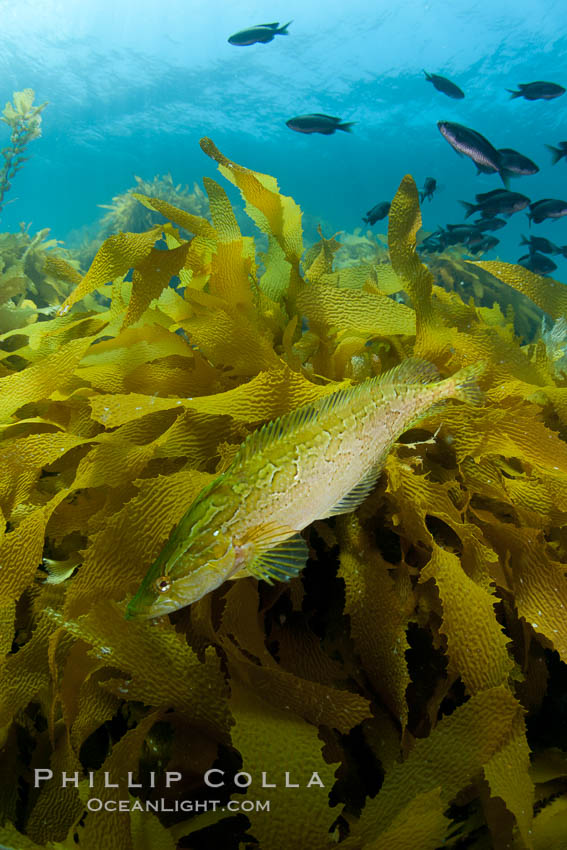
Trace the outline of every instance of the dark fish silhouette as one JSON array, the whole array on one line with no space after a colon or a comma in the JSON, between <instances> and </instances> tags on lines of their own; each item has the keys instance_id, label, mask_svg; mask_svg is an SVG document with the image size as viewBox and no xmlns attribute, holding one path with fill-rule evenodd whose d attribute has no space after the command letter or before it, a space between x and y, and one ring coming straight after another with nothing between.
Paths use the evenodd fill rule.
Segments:
<instances>
[{"instance_id":1,"label":"dark fish silhouette","mask_svg":"<svg viewBox=\"0 0 567 850\"><path fill-rule=\"evenodd\" d=\"M472 225L462 224L452 225L450 224L446 226L446 230L440 229L440 233L443 237L446 245L466 244L478 237L482 239L482 234Z\"/></svg>"},{"instance_id":2,"label":"dark fish silhouette","mask_svg":"<svg viewBox=\"0 0 567 850\"><path fill-rule=\"evenodd\" d=\"M427 177L424 182L423 188L419 194L421 204L426 198L431 201L434 193L437 187L437 180L431 177Z\"/></svg>"},{"instance_id":3,"label":"dark fish silhouette","mask_svg":"<svg viewBox=\"0 0 567 850\"><path fill-rule=\"evenodd\" d=\"M530 204L530 211L528 215L530 222L540 223L548 218L553 219L557 219L567 215L567 202L559 199L544 199Z\"/></svg>"},{"instance_id":4,"label":"dark fish silhouette","mask_svg":"<svg viewBox=\"0 0 567 850\"><path fill-rule=\"evenodd\" d=\"M550 145L545 145L552 154L552 164L555 165L559 160L563 158L567 158L567 141L562 141L558 143L559 147L555 147Z\"/></svg>"},{"instance_id":5,"label":"dark fish silhouette","mask_svg":"<svg viewBox=\"0 0 567 850\"><path fill-rule=\"evenodd\" d=\"M389 214L390 206L390 202L381 202L370 209L362 219L363 221L372 226L378 221L384 219Z\"/></svg>"},{"instance_id":6,"label":"dark fish silhouette","mask_svg":"<svg viewBox=\"0 0 567 850\"><path fill-rule=\"evenodd\" d=\"M483 238L479 240L471 239L467 244L470 249L471 253L477 254L482 252L484 253L495 248L499 244L500 240L496 237L491 235L483 235Z\"/></svg>"},{"instance_id":7,"label":"dark fish silhouette","mask_svg":"<svg viewBox=\"0 0 567 850\"><path fill-rule=\"evenodd\" d=\"M518 260L518 263L533 272L539 274L545 275L555 270L557 266L551 259L543 254L536 252L530 252L529 254L525 255Z\"/></svg>"},{"instance_id":8,"label":"dark fish silhouette","mask_svg":"<svg viewBox=\"0 0 567 850\"><path fill-rule=\"evenodd\" d=\"M286 126L295 131L306 134L319 133L325 135L333 134L338 129L349 133L354 122L342 122L341 118L329 116L325 114L314 113L306 115L297 116L286 121Z\"/></svg>"},{"instance_id":9,"label":"dark fish silhouette","mask_svg":"<svg viewBox=\"0 0 567 850\"><path fill-rule=\"evenodd\" d=\"M563 249L556 245L546 238L542 237L531 236L528 238L522 235L520 244L521 246L525 245L529 246L529 253L539 252L546 254L561 254Z\"/></svg>"},{"instance_id":10,"label":"dark fish silhouette","mask_svg":"<svg viewBox=\"0 0 567 850\"><path fill-rule=\"evenodd\" d=\"M510 176L526 176L535 174L539 172L539 168L531 159L512 149L504 148L505 149L497 149L501 157L501 165L500 172Z\"/></svg>"},{"instance_id":11,"label":"dark fish silhouette","mask_svg":"<svg viewBox=\"0 0 567 850\"><path fill-rule=\"evenodd\" d=\"M540 81L518 85L518 91L506 89L511 95L511 99L521 97L531 101L541 99L550 100L560 96L565 92L565 88L560 85L553 83Z\"/></svg>"},{"instance_id":12,"label":"dark fish silhouette","mask_svg":"<svg viewBox=\"0 0 567 850\"><path fill-rule=\"evenodd\" d=\"M471 158L476 165L479 172L488 173L495 173L500 171L501 165L501 155L486 138L477 132L458 123L444 121L440 121L437 125L442 135L459 154L463 154Z\"/></svg>"},{"instance_id":13,"label":"dark fish silhouette","mask_svg":"<svg viewBox=\"0 0 567 850\"><path fill-rule=\"evenodd\" d=\"M472 222L472 225L476 227L481 232L498 230L506 226L507 222L503 219L494 217L485 217Z\"/></svg>"},{"instance_id":14,"label":"dark fish silhouette","mask_svg":"<svg viewBox=\"0 0 567 850\"><path fill-rule=\"evenodd\" d=\"M436 89L441 92L454 99L463 99L465 96L464 92L455 84L445 77L435 74L429 74L426 70L422 71L425 75L427 81L431 82Z\"/></svg>"},{"instance_id":15,"label":"dark fish silhouette","mask_svg":"<svg viewBox=\"0 0 567 850\"><path fill-rule=\"evenodd\" d=\"M468 217L476 212L480 212L482 218L492 218L497 215L504 215L509 216L527 207L530 203L530 199L525 195L503 189L499 189L486 193L480 193L475 196L477 203L473 204L464 201L460 201L467 211L465 217Z\"/></svg>"},{"instance_id":16,"label":"dark fish silhouette","mask_svg":"<svg viewBox=\"0 0 567 850\"><path fill-rule=\"evenodd\" d=\"M261 24L238 32L232 35L228 39L228 43L238 46L247 46L256 43L267 43L273 40L276 35L288 35L287 28L293 21L290 21L281 27L278 22L266 24Z\"/></svg>"}]
</instances>

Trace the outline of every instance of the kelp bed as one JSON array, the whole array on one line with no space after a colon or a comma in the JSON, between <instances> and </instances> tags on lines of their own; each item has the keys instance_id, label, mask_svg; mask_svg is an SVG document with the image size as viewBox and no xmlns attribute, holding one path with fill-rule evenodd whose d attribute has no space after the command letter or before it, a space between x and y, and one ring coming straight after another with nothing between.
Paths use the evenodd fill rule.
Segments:
<instances>
[{"instance_id":1,"label":"kelp bed","mask_svg":"<svg viewBox=\"0 0 567 850\"><path fill-rule=\"evenodd\" d=\"M466 265L469 277L515 295L514 307L484 306L436 283L414 250L420 215L415 182L406 176L390 208L389 262L332 269L338 241L324 238L303 255L300 208L268 177L232 163L205 138L201 146L244 197L247 212L268 240L268 251L257 257L253 238L242 237L224 189L206 178L212 223L155 198L138 198L169 221L143 232L109 236L84 276L61 258L50 258L49 273L67 295L55 316L48 313L0 335L0 508L0 609L3 667L0 703L2 846L22 850L39 847L90 850L213 848L400 850L567 847L567 580L567 472L566 287L519 267L491 261ZM310 561L300 578L270 587L249 577L225 585L195 604L159 621L125 621L123 607L195 494L229 462L247 434L264 422L350 382L362 380L414 355L433 361L444 375L479 360L486 361L481 409L452 402L397 442L375 491L355 514L309 528ZM89 812L85 804L91 799L208 801L270 800L271 811L227 812ZM549 316L545 331L527 340L514 331L522 312ZM202 777L211 766L226 771L227 786L211 792ZM56 779L34 788L33 769L49 767ZM255 777L248 792L229 781L241 769ZM184 774L168 791L158 779L167 770ZM82 777L77 787L60 788L61 771ZM123 781L130 770L143 787L128 794ZM304 788L314 770L326 787ZM104 788L104 773L122 784L120 790ZM284 773L303 788L284 788ZM261 788L261 771L276 788Z\"/></svg>"}]
</instances>

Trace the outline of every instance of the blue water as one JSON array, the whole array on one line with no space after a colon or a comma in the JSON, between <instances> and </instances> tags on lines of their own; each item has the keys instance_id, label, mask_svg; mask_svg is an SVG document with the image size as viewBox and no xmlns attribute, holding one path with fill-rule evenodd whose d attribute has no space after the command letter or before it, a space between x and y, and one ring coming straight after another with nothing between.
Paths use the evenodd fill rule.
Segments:
<instances>
[{"instance_id":1,"label":"blue water","mask_svg":"<svg viewBox=\"0 0 567 850\"><path fill-rule=\"evenodd\" d=\"M498 176L477 175L470 159L458 157L438 132L437 120L457 121L487 136L496 147L513 147L533 159L542 169L538 175L513 180L511 187L535 200L545 197L567 199L567 162L552 167L546 145L567 139L567 94L553 101L510 100L507 88L540 79L567 85L567 19L564 0L429 0L398 0L388 3L354 0L252 2L245 0L169 0L165 4L139 0L3 0L0 4L0 102L10 100L14 90L32 87L38 102L50 101L43 115L43 136L29 146L30 160L16 177L0 222L0 230L13 230L24 220L34 230L49 226L52 236L65 241L73 231L97 220L105 212L97 207L132 186L136 174L146 179L171 171L174 182L191 184L205 175L216 177L216 168L199 149L199 138L208 134L224 154L242 164L277 176L282 192L293 196L305 211L333 230L351 230L362 225L361 216L377 202L391 198L404 174L411 173L421 186L426 176L435 176L442 189L423 209L425 229L465 220L458 201L501 186ZM351 134L301 136L284 126L289 116L320 111L356 123ZM287 36L245 48L227 44L229 34L256 23L293 20ZM518 247L521 233L529 233L525 212L520 212L497 234L502 244L485 257L515 261L525 250ZM464 101L451 100L425 81L422 69L448 76L467 93ZM567 218L532 226L531 231L562 245L567 243ZM553 258L560 266L553 276L567 281L567 262ZM0 147L8 142L8 128L0 124ZM384 233L386 222L377 222L373 230Z\"/></svg>"}]
</instances>

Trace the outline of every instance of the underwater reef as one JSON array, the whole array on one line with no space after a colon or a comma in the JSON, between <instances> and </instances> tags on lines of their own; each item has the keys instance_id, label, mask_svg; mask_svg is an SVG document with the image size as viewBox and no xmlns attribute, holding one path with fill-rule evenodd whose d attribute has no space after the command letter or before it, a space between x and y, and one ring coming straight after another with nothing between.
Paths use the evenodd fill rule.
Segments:
<instances>
[{"instance_id":1,"label":"underwater reef","mask_svg":"<svg viewBox=\"0 0 567 850\"><path fill-rule=\"evenodd\" d=\"M452 251L428 269L415 251L421 221L414 179L405 176L391 205L387 250L335 266L341 242L331 236L304 250L300 208L280 191L274 178L235 164L205 138L200 144L225 179L238 187L266 251L241 231L222 185L205 177L210 219L187 212L164 200L136 193L136 202L166 219L140 232L119 232L106 238L84 275L65 257L48 260L50 291L34 298L29 275L1 296L22 319L3 326L0 336L0 609L2 653L0 728L3 774L15 778L0 784L0 843L11 850L171 850L180 849L343 850L500 850L560 850L565 844L567 809L567 288L561 283L499 261L464 262ZM306 534L311 557L299 578L269 586L250 577L227 583L187 608L155 621L126 621L124 607L195 495L230 464L244 438L261 424L416 356L433 362L444 376L483 360L483 407L448 402L397 441L375 489L356 513L314 523ZM5 270L22 261L8 235L0 239ZM217 810L175 810L180 800L220 800ZM124 810L93 811L88 801L124 800ZM208 770L223 771L227 783L211 790L202 779ZM54 308L30 321L25 301ZM34 783L34 770L52 769L55 781ZM254 779L248 790L232 780L241 770ZM168 789L161 778L166 770L182 776ZM146 805L158 798L167 804L160 812ZM61 772L77 779L61 788Z\"/></svg>"}]
</instances>

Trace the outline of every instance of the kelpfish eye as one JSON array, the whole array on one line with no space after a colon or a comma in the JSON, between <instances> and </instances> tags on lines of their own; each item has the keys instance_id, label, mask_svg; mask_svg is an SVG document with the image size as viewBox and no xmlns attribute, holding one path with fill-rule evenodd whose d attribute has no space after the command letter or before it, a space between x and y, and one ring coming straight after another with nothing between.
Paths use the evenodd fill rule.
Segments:
<instances>
[{"instance_id":1,"label":"kelpfish eye","mask_svg":"<svg viewBox=\"0 0 567 850\"><path fill-rule=\"evenodd\" d=\"M171 583L169 579L164 576L160 576L155 583L155 590L159 593L163 593L168 591L171 587Z\"/></svg>"}]
</instances>

